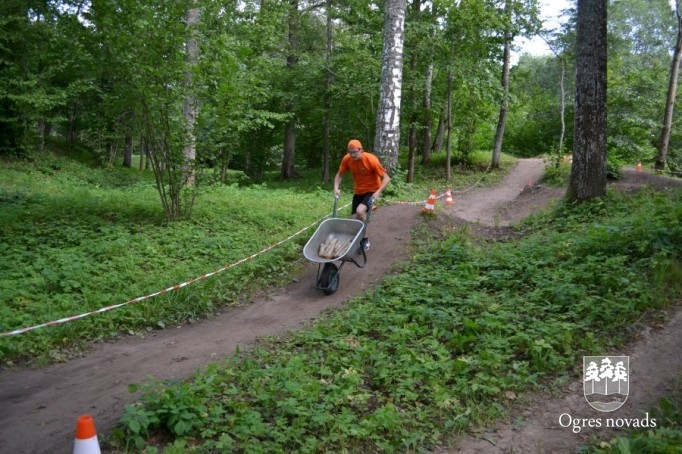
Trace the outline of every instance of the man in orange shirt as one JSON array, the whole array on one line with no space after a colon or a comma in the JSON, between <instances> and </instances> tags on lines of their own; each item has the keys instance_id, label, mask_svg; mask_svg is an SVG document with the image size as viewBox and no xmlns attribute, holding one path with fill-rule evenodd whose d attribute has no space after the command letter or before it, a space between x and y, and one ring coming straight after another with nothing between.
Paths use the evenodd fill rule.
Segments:
<instances>
[{"instance_id":1,"label":"man in orange shirt","mask_svg":"<svg viewBox=\"0 0 682 454\"><path fill-rule=\"evenodd\" d=\"M381 164L378 158L372 154L363 151L361 141L354 139L349 141L347 148L348 152L342 159L337 173L334 179L334 193L336 198L340 196L340 185L344 174L349 171L352 173L354 184L354 194L352 202L352 215L365 223L368 209L379 197L390 181L390 177ZM365 236L361 242L361 247L365 250L369 249L370 245L367 235L367 229L365 229Z\"/></svg>"}]
</instances>

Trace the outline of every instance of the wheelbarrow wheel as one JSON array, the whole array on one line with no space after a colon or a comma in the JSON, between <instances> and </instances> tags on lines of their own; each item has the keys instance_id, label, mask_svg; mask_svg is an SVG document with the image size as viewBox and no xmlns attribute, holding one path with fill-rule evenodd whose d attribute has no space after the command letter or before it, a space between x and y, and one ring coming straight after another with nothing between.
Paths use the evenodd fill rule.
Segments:
<instances>
[{"instance_id":1,"label":"wheelbarrow wheel","mask_svg":"<svg viewBox=\"0 0 682 454\"><path fill-rule=\"evenodd\" d=\"M337 267L334 263L329 262L324 265L322 272L320 276L319 286L323 291L327 295L333 294L338 290L339 280L339 271Z\"/></svg>"}]
</instances>

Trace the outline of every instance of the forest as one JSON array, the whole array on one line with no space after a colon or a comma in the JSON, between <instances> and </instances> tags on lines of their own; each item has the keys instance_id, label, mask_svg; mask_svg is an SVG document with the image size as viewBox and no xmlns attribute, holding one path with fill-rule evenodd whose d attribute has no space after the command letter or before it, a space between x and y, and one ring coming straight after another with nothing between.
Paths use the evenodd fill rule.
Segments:
<instances>
[{"instance_id":1,"label":"forest","mask_svg":"<svg viewBox=\"0 0 682 454\"><path fill-rule=\"evenodd\" d=\"M227 182L227 169L241 170L253 184L263 181L266 170L279 169L281 180L296 178L302 169L321 168L320 180L327 183L350 137L361 138L367 151L375 147L385 3L360 0L302 1L152 1L143 3L130 0L56 1L7 0L0 8L0 156L22 156L53 141L81 149L106 166L132 166L132 155L140 155L139 167L153 169L167 218L176 219L191 215L192 190L205 182ZM537 0L480 0L423 2L415 0L406 5L398 154L404 159L401 169L395 156L386 167L408 182L414 180L414 165L429 163L432 154L445 150L451 161L465 163L473 151L490 151L493 168L500 150L516 156L563 155L572 150L576 60L576 7L565 11L563 27L552 31L541 27ZM620 166L641 161L666 171L679 172L682 158L678 113L666 103L679 40L679 16L667 0L608 1L608 164L613 177ZM538 35L545 39L554 54L546 56L521 55L514 66L508 60L515 38ZM658 155L670 108L669 140L663 161Z\"/></svg>"}]
</instances>

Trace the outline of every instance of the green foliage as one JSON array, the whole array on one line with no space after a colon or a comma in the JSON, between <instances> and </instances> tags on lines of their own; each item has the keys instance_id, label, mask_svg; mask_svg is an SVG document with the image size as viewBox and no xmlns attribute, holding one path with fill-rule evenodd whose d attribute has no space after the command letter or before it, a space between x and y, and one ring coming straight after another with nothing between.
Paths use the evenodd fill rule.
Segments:
<instances>
[{"instance_id":1,"label":"green foliage","mask_svg":"<svg viewBox=\"0 0 682 454\"><path fill-rule=\"evenodd\" d=\"M649 279L663 267L673 270L682 252L682 192L666 194L611 195L604 200L563 207L526 225L525 238L513 242L476 245L450 230L439 241L426 230L418 231L413 260L397 275L388 277L380 286L302 330L281 339L265 339L254 351L240 352L187 381L173 384L152 382L120 423L119 444L137 440L142 426L147 434L162 434L177 443L191 438L201 450L242 452L417 451L438 442L442 436L503 417L506 413L506 395L534 390L550 377L571 376L580 356L595 349L614 348L628 337L626 327L681 293L679 272L668 272L663 279Z\"/></svg>"},{"instance_id":2,"label":"green foliage","mask_svg":"<svg viewBox=\"0 0 682 454\"><path fill-rule=\"evenodd\" d=\"M558 148L561 130L561 102L562 96L561 87L563 71L565 120L564 147L561 153L571 152L573 134L573 116L574 82L570 66L565 63L566 57L543 56L535 57L525 55L520 58L518 65L513 68L511 74L511 85L514 95L510 105L509 116L505 130L505 150L518 157L529 157L547 154Z\"/></svg>"},{"instance_id":3,"label":"green foliage","mask_svg":"<svg viewBox=\"0 0 682 454\"><path fill-rule=\"evenodd\" d=\"M3 257L0 267L0 331L5 332L99 309L158 291L227 266L285 238L331 212L331 193L315 187L303 191L293 187L274 188L266 186L207 185L196 202L193 220L167 224L158 205L158 196L150 172L141 173L131 169L97 169L53 154L32 162L20 161L3 163L0 190L0 251ZM0 338L0 359L5 365L20 361L64 360L91 341L109 339L124 333L141 333L173 324L194 321L226 305L235 305L245 301L257 282L266 286L281 282L300 259L300 245L306 238L304 234L271 251L210 279L199 281L186 288L97 315L17 336ZM296 198L299 203L290 205L291 198Z\"/></svg>"},{"instance_id":4,"label":"green foliage","mask_svg":"<svg viewBox=\"0 0 682 454\"><path fill-rule=\"evenodd\" d=\"M545 174L542 182L549 186L560 187L564 187L567 185L571 170L571 165L569 162L559 161L554 157L545 161Z\"/></svg>"}]
</instances>

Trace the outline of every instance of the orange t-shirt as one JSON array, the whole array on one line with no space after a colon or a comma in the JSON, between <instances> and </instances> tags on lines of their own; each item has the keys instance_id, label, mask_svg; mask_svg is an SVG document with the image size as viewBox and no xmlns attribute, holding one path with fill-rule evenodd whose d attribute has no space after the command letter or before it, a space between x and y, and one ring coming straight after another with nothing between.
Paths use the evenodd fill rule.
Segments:
<instances>
[{"instance_id":1,"label":"orange t-shirt","mask_svg":"<svg viewBox=\"0 0 682 454\"><path fill-rule=\"evenodd\" d=\"M339 169L339 173L343 174L350 170L352 174L354 182L354 194L364 194L376 192L380 188L382 179L386 171L381 164L378 158L374 155L363 151L361 159L356 161L351 158L350 154L346 154L342 159Z\"/></svg>"}]
</instances>

